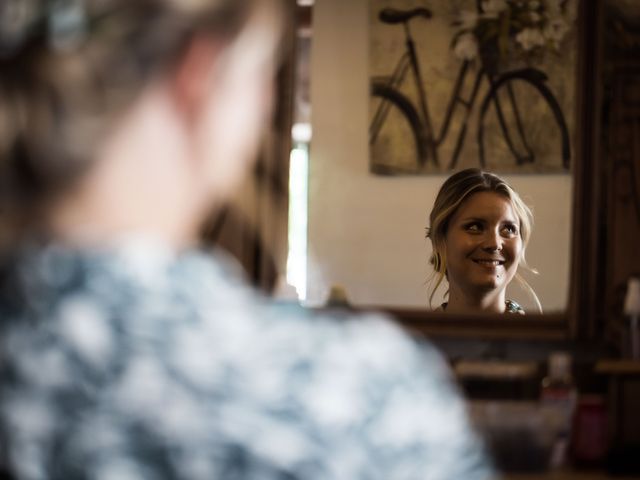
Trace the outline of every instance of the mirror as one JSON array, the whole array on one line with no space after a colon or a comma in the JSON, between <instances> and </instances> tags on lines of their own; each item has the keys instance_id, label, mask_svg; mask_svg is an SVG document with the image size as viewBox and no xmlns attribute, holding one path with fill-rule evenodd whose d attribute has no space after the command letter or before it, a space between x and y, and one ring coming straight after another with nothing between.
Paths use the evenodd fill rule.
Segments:
<instances>
[{"instance_id":1,"label":"mirror","mask_svg":"<svg viewBox=\"0 0 640 480\"><path fill-rule=\"evenodd\" d=\"M331 285L343 285L350 300L357 306L383 306L396 310L425 310L429 308L427 281L432 271L428 261L431 252L430 242L424 238L426 222L436 194L446 175L401 176L381 176L370 173L368 161L369 85L369 0L327 0L315 3L311 72L311 93L313 136L309 174L308 281L308 301L322 304ZM503 175L534 210L536 224L527 254L528 263L540 271L539 276L525 275L539 297L546 312L557 313L544 318L554 326L564 324L570 293L571 264L575 257L571 247L573 218L574 176L567 174ZM529 313L534 311L532 302L525 292L514 286L507 295L522 304ZM424 2L407 1L405 7L424 6ZM573 160L583 151L574 147ZM441 301L434 299L434 307Z\"/></svg>"}]
</instances>

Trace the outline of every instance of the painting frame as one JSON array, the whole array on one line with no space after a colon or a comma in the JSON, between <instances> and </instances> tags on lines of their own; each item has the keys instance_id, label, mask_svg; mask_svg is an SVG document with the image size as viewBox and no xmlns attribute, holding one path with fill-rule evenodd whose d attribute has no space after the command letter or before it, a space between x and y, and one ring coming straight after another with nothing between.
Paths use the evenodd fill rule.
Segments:
<instances>
[{"instance_id":1,"label":"painting frame","mask_svg":"<svg viewBox=\"0 0 640 480\"><path fill-rule=\"evenodd\" d=\"M576 0L562 2L564 10L555 17L564 26L558 28L556 44L546 39L544 45L525 51L515 40L516 33L508 33L506 46L499 35L483 34L479 25L502 21L504 10L493 20L482 19L489 13L479 9L488 7L514 9L516 4L526 7L549 4L532 0L431 0L428 5L418 0L369 0L369 63L370 85L369 120L369 165L371 173L387 175L423 175L447 173L467 167L477 167L503 174L527 174L570 173L574 156L577 58ZM462 40L470 37L476 38L475 53ZM531 9L517 15L543 15L544 11ZM509 10L510 22L516 14Z\"/></svg>"}]
</instances>

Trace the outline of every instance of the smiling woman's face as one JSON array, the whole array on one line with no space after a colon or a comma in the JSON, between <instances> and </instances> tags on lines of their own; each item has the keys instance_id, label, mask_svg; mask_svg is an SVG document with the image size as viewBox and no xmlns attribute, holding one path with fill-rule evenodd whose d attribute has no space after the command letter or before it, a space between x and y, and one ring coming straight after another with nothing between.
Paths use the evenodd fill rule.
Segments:
<instances>
[{"instance_id":1,"label":"smiling woman's face","mask_svg":"<svg viewBox=\"0 0 640 480\"><path fill-rule=\"evenodd\" d=\"M446 242L447 275L451 294L476 297L476 296L496 293L503 295L506 287L513 278L517 270L519 262L522 257L523 244L520 232L520 222L512 207L510 200L505 196L492 192L480 192L472 195L462 204L450 220L445 238Z\"/></svg>"}]
</instances>

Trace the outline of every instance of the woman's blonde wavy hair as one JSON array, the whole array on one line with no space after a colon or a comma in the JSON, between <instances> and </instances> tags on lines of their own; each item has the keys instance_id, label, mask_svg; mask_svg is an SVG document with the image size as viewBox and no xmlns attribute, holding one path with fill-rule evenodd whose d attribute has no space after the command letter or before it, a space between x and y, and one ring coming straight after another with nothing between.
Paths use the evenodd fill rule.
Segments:
<instances>
[{"instance_id":1,"label":"woman's blonde wavy hair","mask_svg":"<svg viewBox=\"0 0 640 480\"><path fill-rule=\"evenodd\" d=\"M525 258L526 248L531 236L533 224L533 215L530 209L515 191L501 178L497 175L474 168L469 168L456 173L447 179L440 189L431 212L427 229L427 236L432 242L432 253L430 261L434 268L434 273L431 279L429 302L430 306L436 291L443 281L447 277L446 236L450 220L465 201L475 193L484 192L493 192L503 196L509 200L519 220L519 229L523 244L522 255L519 263L526 269L537 274L538 272L527 265ZM538 298L531 286L520 274L516 273L516 279L533 298L540 312L542 308Z\"/></svg>"}]
</instances>

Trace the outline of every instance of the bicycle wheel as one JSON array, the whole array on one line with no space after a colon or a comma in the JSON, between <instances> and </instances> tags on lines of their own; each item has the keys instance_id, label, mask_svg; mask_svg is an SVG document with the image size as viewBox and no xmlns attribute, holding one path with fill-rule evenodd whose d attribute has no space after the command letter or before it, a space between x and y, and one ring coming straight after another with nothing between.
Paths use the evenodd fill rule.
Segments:
<instances>
[{"instance_id":1,"label":"bicycle wheel","mask_svg":"<svg viewBox=\"0 0 640 480\"><path fill-rule=\"evenodd\" d=\"M545 83L546 76L543 72L533 69L525 69L504 74L495 81L481 104L478 125L478 143L480 164L484 168L503 171L567 171L570 165L570 141L567 125L560 105Z\"/></svg>"},{"instance_id":2,"label":"bicycle wheel","mask_svg":"<svg viewBox=\"0 0 640 480\"><path fill-rule=\"evenodd\" d=\"M391 174L414 173L420 171L426 160L426 150L422 135L422 123L415 109L408 98L396 90L388 86L374 83L371 87L370 106L371 120L369 130L370 162L370 168L372 172L382 174Z\"/></svg>"}]
</instances>

